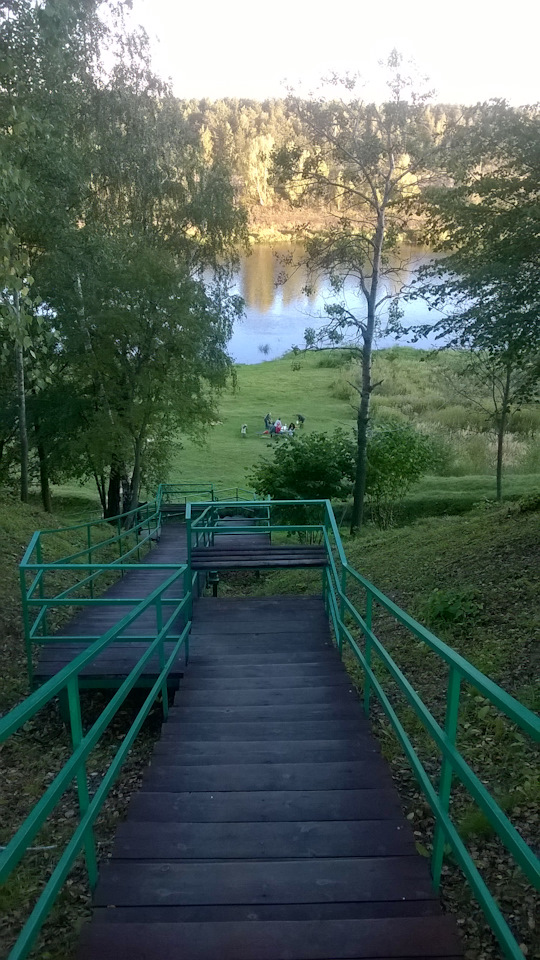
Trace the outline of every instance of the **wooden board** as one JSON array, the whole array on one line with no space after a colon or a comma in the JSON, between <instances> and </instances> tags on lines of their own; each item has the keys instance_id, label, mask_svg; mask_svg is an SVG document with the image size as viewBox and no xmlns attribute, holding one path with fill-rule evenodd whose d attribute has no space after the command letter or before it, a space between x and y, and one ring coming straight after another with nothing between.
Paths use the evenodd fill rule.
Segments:
<instances>
[{"instance_id":1,"label":"wooden board","mask_svg":"<svg viewBox=\"0 0 540 960\"><path fill-rule=\"evenodd\" d=\"M456 960L460 951L453 923L448 917L441 917L328 920L266 922L163 924L117 924L98 926L85 939L84 950L80 953L81 960L109 960L124 956L134 960L149 960L154 957L165 957L169 960L205 960L209 957L226 960L307 960L363 960L370 957L379 960L431 960L444 957L448 960Z\"/></svg>"}]
</instances>

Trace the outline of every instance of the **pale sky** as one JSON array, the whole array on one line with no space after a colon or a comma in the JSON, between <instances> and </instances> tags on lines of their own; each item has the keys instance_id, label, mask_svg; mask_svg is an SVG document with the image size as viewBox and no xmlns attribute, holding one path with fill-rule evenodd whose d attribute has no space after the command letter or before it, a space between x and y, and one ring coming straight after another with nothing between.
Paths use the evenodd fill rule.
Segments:
<instances>
[{"instance_id":1,"label":"pale sky","mask_svg":"<svg viewBox=\"0 0 540 960\"><path fill-rule=\"evenodd\" d=\"M133 19L143 24L152 39L155 71L172 81L174 93L181 98L216 98L227 96L260 99L285 95L283 81L308 88L330 71L358 70L367 81L366 98L380 99L382 90L368 83L375 75L377 61L387 56L393 47L414 60L436 90L436 101L470 103L495 97L507 99L515 105L540 101L539 41L540 35L540 1L534 0L453 0L449 3L434 0L416 0L412 3L396 0L309 0L248 0L134 0Z\"/></svg>"}]
</instances>

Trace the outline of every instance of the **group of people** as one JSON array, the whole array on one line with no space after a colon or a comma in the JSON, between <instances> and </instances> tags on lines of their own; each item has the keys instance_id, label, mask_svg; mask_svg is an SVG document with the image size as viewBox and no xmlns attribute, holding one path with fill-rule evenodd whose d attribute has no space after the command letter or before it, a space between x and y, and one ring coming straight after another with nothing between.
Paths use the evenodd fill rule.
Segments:
<instances>
[{"instance_id":1,"label":"group of people","mask_svg":"<svg viewBox=\"0 0 540 960\"><path fill-rule=\"evenodd\" d=\"M272 421L272 416L269 412L264 419L265 427L264 434L267 434L271 436L285 436L294 437L295 431L297 426L302 427L305 421L305 417L300 414L297 415L296 424L293 420L287 425L286 420L284 423L279 417L274 421Z\"/></svg>"},{"instance_id":2,"label":"group of people","mask_svg":"<svg viewBox=\"0 0 540 960\"><path fill-rule=\"evenodd\" d=\"M296 423L292 421L288 424L278 417L274 422L270 412L264 417L265 429L262 435L294 437L297 425L302 428L305 422L305 418L302 414L297 414ZM248 429L247 424L243 423L241 427L241 435L245 437Z\"/></svg>"}]
</instances>

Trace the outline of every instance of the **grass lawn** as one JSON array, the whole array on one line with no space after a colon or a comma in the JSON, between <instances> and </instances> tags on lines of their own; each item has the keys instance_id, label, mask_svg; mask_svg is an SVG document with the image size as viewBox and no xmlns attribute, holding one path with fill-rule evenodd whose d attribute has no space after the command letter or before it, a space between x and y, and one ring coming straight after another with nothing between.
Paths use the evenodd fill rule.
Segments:
<instances>
[{"instance_id":1,"label":"grass lawn","mask_svg":"<svg viewBox=\"0 0 540 960\"><path fill-rule=\"evenodd\" d=\"M201 443L181 437L173 450L166 480L175 481L210 481L225 487L247 486L251 467L262 456L270 456L278 443L289 443L289 439L272 439L263 435L265 413L288 423L299 413L307 417L303 432L331 432L336 428L353 429L357 396L350 383L357 379L357 370L340 351L300 354L252 365L237 365L236 385L225 390L219 400L219 421L209 428ZM407 419L445 444L450 452L443 476L425 477L409 493L400 519L467 510L477 501L494 498L495 489L493 437L475 408L457 404L442 375L446 364L451 367L456 358L442 356L435 362L424 362L422 352L402 347L375 353L374 377L383 381L373 395L373 415ZM540 411L533 404L522 410L514 425L522 432L509 434L503 496L513 499L540 489L540 446L535 438L540 427ZM53 488L58 509L76 519L98 513L100 509L93 483L82 485L72 483ZM247 423L247 436L241 436L241 425Z\"/></svg>"}]
</instances>

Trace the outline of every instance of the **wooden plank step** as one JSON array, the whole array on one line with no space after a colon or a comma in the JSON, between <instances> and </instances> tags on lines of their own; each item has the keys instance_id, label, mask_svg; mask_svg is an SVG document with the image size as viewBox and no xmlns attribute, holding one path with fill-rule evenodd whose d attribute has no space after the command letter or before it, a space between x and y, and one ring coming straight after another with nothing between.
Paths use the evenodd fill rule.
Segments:
<instances>
[{"instance_id":1,"label":"wooden plank step","mask_svg":"<svg viewBox=\"0 0 540 960\"><path fill-rule=\"evenodd\" d=\"M194 681L211 679L248 680L262 680L276 685L286 678L291 681L317 679L331 679L347 677L345 670L339 661L323 663L257 664L233 664L228 660L217 662L213 660L211 665L204 665L200 664L195 668L190 658L190 667L189 678Z\"/></svg>"},{"instance_id":2,"label":"wooden plank step","mask_svg":"<svg viewBox=\"0 0 540 960\"><path fill-rule=\"evenodd\" d=\"M195 679L189 669L180 690L205 692L211 699L214 692L220 690L227 691L234 690L243 691L265 690L270 682L268 677L202 676L199 670ZM352 680L344 670L338 669L308 676L304 676L300 674L289 676L288 672L284 675L278 675L279 688L283 690L290 689L298 691L315 686L321 689L351 687Z\"/></svg>"},{"instance_id":3,"label":"wooden plank step","mask_svg":"<svg viewBox=\"0 0 540 960\"><path fill-rule=\"evenodd\" d=\"M236 648L241 649L263 650L285 649L292 646L302 649L315 649L322 645L331 643L328 626L323 624L310 627L308 634L300 628L295 628L290 622L282 625L288 629L279 630L274 633L264 632L256 632L252 627L245 627L212 635L197 629L192 630L191 637L193 641L204 643L205 653L217 651L224 648L228 651Z\"/></svg>"},{"instance_id":4,"label":"wooden plank step","mask_svg":"<svg viewBox=\"0 0 540 960\"><path fill-rule=\"evenodd\" d=\"M338 719L319 721L311 720L297 721L292 731L290 720L243 721L220 722L184 721L164 724L162 729L164 738L167 734L178 742L193 741L264 741L289 738L297 740L346 739L360 734L367 729L367 723L358 710L356 716L349 716Z\"/></svg>"},{"instance_id":5,"label":"wooden plank step","mask_svg":"<svg viewBox=\"0 0 540 960\"><path fill-rule=\"evenodd\" d=\"M297 567L322 567L326 565L326 558L312 557L288 558L254 557L247 559L239 559L231 556L226 560L220 560L209 558L192 558L192 570L197 571L224 570L233 568L244 569L256 568L261 569L288 568L293 569Z\"/></svg>"},{"instance_id":6,"label":"wooden plank step","mask_svg":"<svg viewBox=\"0 0 540 960\"><path fill-rule=\"evenodd\" d=\"M273 653L304 652L318 653L322 651L335 650L328 633L319 630L315 630L306 637L296 633L282 633L273 638L268 634L263 634L253 638L247 633L243 636L233 633L210 640L197 634L190 636L195 651L202 654L206 657L219 656L229 656L233 654Z\"/></svg>"},{"instance_id":7,"label":"wooden plank step","mask_svg":"<svg viewBox=\"0 0 540 960\"><path fill-rule=\"evenodd\" d=\"M396 918L298 921L284 920L277 922L266 921L181 923L130 923L94 924L85 930L78 960L117 960L121 956L136 960L147 960L158 955L173 960L265 960L383 960L454 960L462 954L452 919L444 916Z\"/></svg>"},{"instance_id":8,"label":"wooden plank step","mask_svg":"<svg viewBox=\"0 0 540 960\"><path fill-rule=\"evenodd\" d=\"M400 820L257 823L173 823L148 821L144 823L129 821L119 825L112 855L112 859L145 860L240 860L358 857L377 857L411 855L415 853L414 837L406 820Z\"/></svg>"},{"instance_id":9,"label":"wooden plank step","mask_svg":"<svg viewBox=\"0 0 540 960\"><path fill-rule=\"evenodd\" d=\"M216 664L216 666L230 662L234 665L258 665L262 666L282 663L287 665L295 663L323 665L329 663L335 663L339 665L339 656L335 648L331 647L315 650L289 649L281 653L263 652L257 652L253 653L245 652L235 655L229 654L224 651L220 654L207 655L196 647L191 657L191 664L194 669L200 665Z\"/></svg>"},{"instance_id":10,"label":"wooden plank step","mask_svg":"<svg viewBox=\"0 0 540 960\"><path fill-rule=\"evenodd\" d=\"M214 689L209 693L208 689L183 686L175 698L175 706L194 707L210 704L214 707L231 706L275 706L283 704L288 705L337 703L352 702L358 706L359 700L358 695L352 686L314 686L303 688L262 687L249 690L229 689L222 690Z\"/></svg>"},{"instance_id":11,"label":"wooden plank step","mask_svg":"<svg viewBox=\"0 0 540 960\"><path fill-rule=\"evenodd\" d=\"M307 904L207 905L128 907L117 907L113 909L95 908L95 915L99 923L149 923L168 922L173 923L225 921L289 920L370 919L400 917L440 916L441 910L439 902L435 900L419 900L361 903L329 903Z\"/></svg>"},{"instance_id":12,"label":"wooden plank step","mask_svg":"<svg viewBox=\"0 0 540 960\"><path fill-rule=\"evenodd\" d=\"M383 784L390 785L391 780L387 765L381 757L375 756L368 759L349 761L298 763L253 763L205 765L161 765L158 761L146 769L141 789L156 792L160 790L170 792L193 792L218 791L222 792L273 791L341 790L373 788Z\"/></svg>"},{"instance_id":13,"label":"wooden plank step","mask_svg":"<svg viewBox=\"0 0 540 960\"><path fill-rule=\"evenodd\" d=\"M260 618L256 620L240 620L220 625L215 622L211 625L206 625L197 620L193 623L192 632L192 638L210 643L230 637L250 638L264 640L268 640L269 635L277 640L289 637L298 639L302 637L308 638L329 637L329 627L328 622L314 617L309 624L303 624L295 618L286 616L282 618L276 616L276 621L273 625ZM216 621L219 621L219 613L216 613Z\"/></svg>"},{"instance_id":14,"label":"wooden plank step","mask_svg":"<svg viewBox=\"0 0 540 960\"><path fill-rule=\"evenodd\" d=\"M133 862L109 861L102 866L94 900L96 906L125 905L166 905L234 903L291 903L346 902L405 899L411 900L435 898L427 862L416 855L398 857L279 861L252 861L208 863Z\"/></svg>"},{"instance_id":15,"label":"wooden plank step","mask_svg":"<svg viewBox=\"0 0 540 960\"><path fill-rule=\"evenodd\" d=\"M192 561L225 561L231 559L237 560L278 559L291 559L299 562L304 560L317 559L326 561L326 551L310 548L305 549L297 548L283 548L268 545L258 546L253 545L245 546L239 543L233 543L217 547L193 548L191 556Z\"/></svg>"},{"instance_id":16,"label":"wooden plank step","mask_svg":"<svg viewBox=\"0 0 540 960\"><path fill-rule=\"evenodd\" d=\"M366 731L354 739L308 741L304 740L223 742L217 743L201 741L177 743L176 738L158 741L154 748L154 757L159 758L160 764L221 764L313 762L331 762L356 760L380 755L376 742Z\"/></svg>"},{"instance_id":17,"label":"wooden plank step","mask_svg":"<svg viewBox=\"0 0 540 960\"><path fill-rule=\"evenodd\" d=\"M220 707L206 706L202 707L186 706L173 707L169 712L168 722L172 723L188 721L192 723L196 721L226 723L231 722L278 721L303 722L315 720L350 718L355 721L359 720L359 710L357 702L345 702L334 701L330 703L314 704L284 704L272 706L258 706Z\"/></svg>"},{"instance_id":18,"label":"wooden plank step","mask_svg":"<svg viewBox=\"0 0 540 960\"><path fill-rule=\"evenodd\" d=\"M394 819L403 816L395 788L383 787L379 789L308 791L252 791L244 793L184 793L139 791L130 802L128 814L130 820L205 822L316 821L337 821L367 819Z\"/></svg>"}]
</instances>

